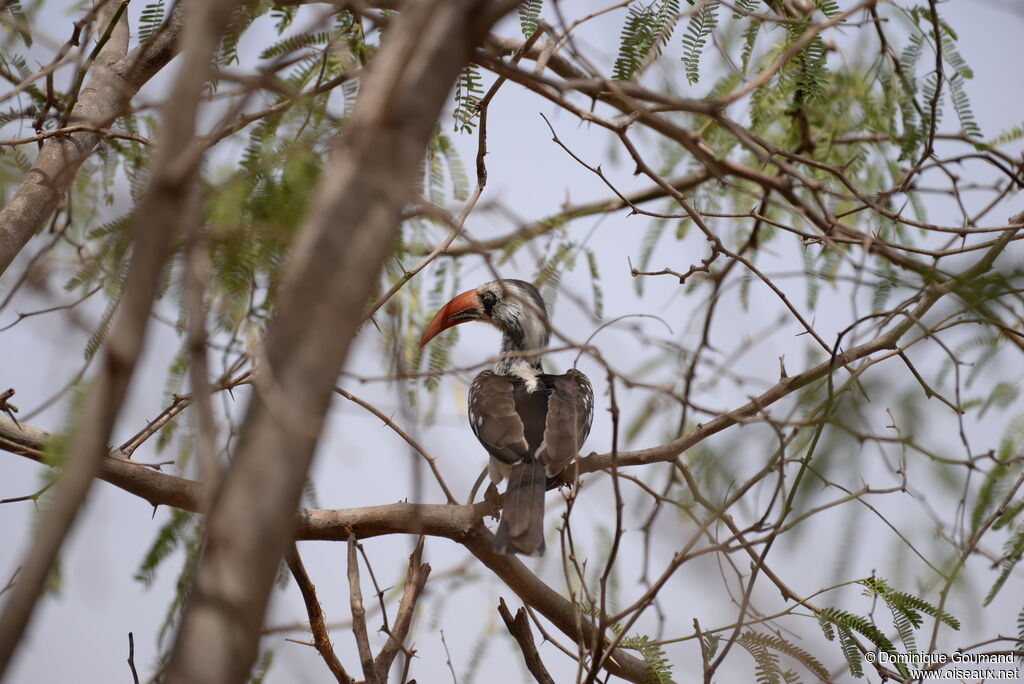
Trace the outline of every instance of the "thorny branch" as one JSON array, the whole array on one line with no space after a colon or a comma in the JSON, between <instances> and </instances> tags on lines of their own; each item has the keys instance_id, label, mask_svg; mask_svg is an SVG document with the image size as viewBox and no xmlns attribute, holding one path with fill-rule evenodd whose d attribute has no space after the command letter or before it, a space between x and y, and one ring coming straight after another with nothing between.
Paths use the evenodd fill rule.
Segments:
<instances>
[{"instance_id":1,"label":"thorny branch","mask_svg":"<svg viewBox=\"0 0 1024 684\"><path fill-rule=\"evenodd\" d=\"M309 618L309 626L314 638L315 647L332 673L340 684L353 684L355 680L348 675L339 661L332 644L326 624L326 619L314 586L305 568L296 546L292 544L285 559L302 595Z\"/></svg>"},{"instance_id":2,"label":"thorny branch","mask_svg":"<svg viewBox=\"0 0 1024 684\"><path fill-rule=\"evenodd\" d=\"M497 609L537 682L553 681L542 659L556 629L573 643L559 648L587 684L613 674L635 682L651 678L650 652L634 657L637 633L659 646L696 640L705 681L710 681L753 626L782 634L781 617L819 614L818 596L849 582L802 595L781 567L775 542L823 512L853 503L876 517L923 566L944 610L962 570L974 557L993 565L1013 559L989 544L1024 482L1011 477L969 526L978 479L1021 466L1014 450L977 450L968 436L972 408L1008 403L1004 387L978 399L967 391L986 358L971 362L950 334L973 329L1024 350L1016 267L994 261L1024 238L1022 213L999 225L989 220L1024 188L1024 159L961 131L940 131L940 107L956 82L938 1L916 10L914 24L931 51L932 94L912 101L922 145L869 188L857 172L874 151L904 145L900 134L811 127L808 103L796 96L778 124L794 135L739 121L744 104L794 73L812 43L864 25L877 36L879 62L903 85L916 80L891 40L887 2L853 1L826 17L806 3L787 0L762 13L736 3L698 3L671 20L684 23L709 7L789 31L785 44L752 69L729 62L738 79L707 97L684 97L650 85L659 48L652 43L631 80L615 81L594 62L580 32L595 19L639 10L637 3L615 2L572 20L556 2L524 41L481 32L473 59L496 78L477 104L476 186L457 211L405 196L388 198L403 214L435 226L414 234L390 278L368 268L346 309L260 340L275 305L286 319L306 303L327 301L330 274L353 274L366 263L366 244L338 246L336 226L362 225L377 215L345 213L372 193L365 190L338 201L338 179L349 172L336 161L329 167L309 234L287 247L300 254L283 300L256 273L249 278L247 312L222 341L206 319L220 313L207 255L214 251L197 205L183 203L191 229L183 243L190 394L173 394L167 407L114 450L100 447L97 476L148 501L207 514L215 497L219 454L234 454L242 431L223 391L254 384L253 413L265 423L303 424L289 439L245 428L246 444L263 448L271 466L302 450L301 464L251 482L275 482L303 470L332 391L373 414L423 457L448 504L401 503L336 510L303 509L267 522L291 546L286 556L306 605L314 645L337 681L352 681L334 651L322 609L293 539L347 542L352 630L366 682L386 681L399 652L410 662L413 617L427 590L424 537L443 537L460 545L526 604L513 617L502 599ZM416 317L400 321L409 288L452 264L474 263L495 277L529 245L541 259L563 240L578 256L597 228L578 239L579 219L616 214L697 226L699 250L669 250L655 240L641 263L624 252L632 280L670 275L689 291L704 292L679 336L657 338L636 325L627 332L678 371L669 383L650 379L557 319L552 326L560 350L577 352L606 378L612 431L598 439L608 451L580 457L564 509L561 588L517 559L493 554L485 521L491 504L458 505L447 455L372 402L333 385L356 320L399 321L389 333L408 336ZM130 52L120 19L126 3L99 0L77 22L47 64L25 78L5 67L0 74L13 85L0 99L32 97L35 135L9 135L0 147L39 146L31 170L2 210L1 271L50 220L48 242L29 261L5 305L25 282L35 288L51 256L66 247L83 266L93 258L92 246L75 232L74 174L96 149L143 145L182 153L184 161L155 163L158 191L185 185L186 171L212 146L309 106L316 99L364 85L387 68L349 42L352 62L325 77L327 62L345 51L340 43L283 54L258 74L218 68L212 78L233 84L209 96L228 105L206 133L145 137L122 122L153 107L134 96L181 48L182 15L175 10L150 39ZM605 185L606 198L571 202L535 215L500 207L512 219L506 232L477 235L487 178L489 113L513 83L589 132L607 132L644 184L630 184L608 169L551 133L556 144ZM753 288L770 296L782 315L770 330L796 329L815 343L817 356L802 364L779 358L778 380L744 376L738 362L762 341L756 331L722 332L726 294ZM913 389L955 418L963 453L948 455L903 426L904 413L885 405L886 426L871 426L850 396L872 397L871 380L899 370ZM736 617L723 626L694 618L692 634L660 638L673 625L664 590L699 560L712 558ZM193 481L131 459L138 449L192 406L198 419L201 478ZM416 535L395 620L388 621L382 591L359 541L384 535ZM787 287L793 277L852 288L850 324L834 335ZM899 525L875 498L902 496L917 501L941 530L952 567ZM0 448L43 463L52 435L15 419L10 390L0 397ZM888 480L866 468L852 485L820 463L832 434L857 441L865 461L873 448ZM723 434L764 429L772 443L733 474L708 465ZM966 472L953 519L920 489L922 462ZM653 447L626 450L619 445L649 430L650 423L626 424L623 391L645 393L642 414L672 413L669 428ZM407 10L397 2L346 3L361 32L394 30ZM383 615L383 643L375 656L361 591L358 551L362 551ZM607 496L607 556L587 555L585 504ZM620 563L635 535L642 537L641 586L617 606ZM805 256L804 270L769 268L773 230L794 238ZM929 193L949 200L940 222L907 212L909 203ZM401 93L398 56L389 93L362 92L359 107L369 111ZM361 144L360 120L324 110L354 149ZM99 283L73 303L31 310L6 327L75 307L104 289ZM401 379L461 377L479 364L403 372ZM954 387L934 378L919 349L944 353ZM297 87L284 74L313 55L321 76ZM36 566L11 578L0 594L18 593L41 576ZM207 352L223 341L224 371L208 384ZM395 186L376 153L358 168ZM707 395L732 383L743 389L731 406ZM769 583L787 605L778 611L761 605ZM223 525L211 538L225 542L245 526ZM717 196L741 197L748 205L719 209ZM51 485L0 503L42 499ZM67 93L58 92L56 76L74 67ZM664 150L678 150L688 166L664 163ZM154 311L128 301L137 325ZM871 312L864 315L862 289L875 286ZM563 282L558 289L582 309L587 304ZM627 502L645 506L634 531ZM389 238L374 245L374 262L386 258ZM978 164L992 168L995 180L973 178ZM937 648L942 621L934 620L929 647ZM306 374L291 372L306 346ZM850 151L838 160L821 152L834 146ZM836 495L808 495L809 481ZM271 105L250 106L263 92L275 98ZM880 677L899 679L901 674L876 664ZM226 398L224 411L215 411L210 395ZM379 379L350 368L345 378ZM665 548L659 535L671 529L673 544ZM350 283L336 278L334 300ZM979 191L991 196L984 204L968 198ZM535 643L527 614L544 639ZM128 662L136 679L132 634ZM730 60L726 45L708 47ZM874 648L859 637L857 651ZM320 334L319 349L305 344Z\"/></svg>"}]
</instances>

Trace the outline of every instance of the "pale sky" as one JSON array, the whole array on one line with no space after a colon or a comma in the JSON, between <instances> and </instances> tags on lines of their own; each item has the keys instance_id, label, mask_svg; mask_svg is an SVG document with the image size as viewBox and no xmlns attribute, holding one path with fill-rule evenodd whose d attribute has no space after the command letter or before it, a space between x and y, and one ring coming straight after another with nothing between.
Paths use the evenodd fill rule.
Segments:
<instances>
[{"instance_id":1,"label":"pale sky","mask_svg":"<svg viewBox=\"0 0 1024 684\"><path fill-rule=\"evenodd\" d=\"M129 682L127 633L135 633L135 661L144 680L153 672L157 633L173 592L181 553L165 563L151 588L145 590L132 576L168 513L110 485L98 482L62 554L64 586L60 594L42 599L7 681L14 683L74 681ZM527 220L554 213L567 198L574 202L609 196L609 190L553 143L540 113L548 115L564 143L589 162L603 162L610 178L623 190L641 186L628 166L607 162L611 143L606 132L589 128L514 85L506 85L491 108L488 166L489 184L482 204L499 202ZM439 635L443 631L461 684L479 635L498 630L478 670L477 681L526 681L516 652L494 610L501 595L514 611L521 603L508 589L488 580L461 587L439 582L429 584L413 640L419 654L411 673L421 682L451 681ZM322 508L338 508L389 503L412 496L409 450L392 432L357 406L337 400L312 473ZM960 36L959 48L977 74L967 87L985 137L1021 123L1024 100L1017 64L1024 12L1010 0L951 0L940 7ZM644 298L636 298L626 259L635 256L649 219L619 214L574 222L569 231L598 255L605 299L605 319L640 311L663 316L673 329L670 336L657 321L638 321L648 334L691 342L697 298L684 297L673 278L649 278ZM86 334L65 315L30 318L0 336L0 356L7 359L0 388L16 387L15 402L25 413L58 390L81 364ZM461 392L446 382L441 389L437 426L418 432L458 497L465 497L486 459L464 421ZM176 337L165 325L153 324L148 349L112 441L121 442L161 409L167 361L176 349ZM718 571L711 562L695 562L673 579L666 636L689 634L693 616L723 624L736 614L702 592L702 580L714 581ZM844 576L865 576L876 568L864 554L782 546L773 566L804 588L828 584L845 557ZM343 545L306 541L300 548L330 622L349 617ZM789 321L738 363L737 371L772 383L778 376L778 356L785 354L790 373L802 368L804 344ZM263 642L277 653L268 682L325 682L333 680L314 649L271 636ZM13 573L31 540L32 503L0 506L0 585ZM368 540L365 546L383 586L398 584L412 540L398 537ZM0 455L0 499L27 494L41 486L41 466L5 452ZM717 329L723 352L743 344L744 336L771 323L758 315L756 302L773 300L755 291L753 314L730 305L733 323ZM609 73L624 12L620 10L590 25L582 44L593 48ZM1013 633L1018 599L974 617L964 610L964 644L972 630L985 635ZM497 351L497 333L484 327L463 326L454 361L460 365L481 361ZM594 340L605 357L621 371L635 370L640 358L631 334L609 329ZM696 237L679 244L666 236L651 267L683 270L704 255ZM580 366L596 382L598 410L594 429L585 450L608 451L610 433L600 368L585 358ZM361 335L347 368L365 375L383 374L376 331L370 326ZM400 389L382 384L342 383L347 389L370 400L389 415L401 416ZM267 625L305 621L302 603L292 583L284 593L275 592ZM596 327L564 296L557 303L555 324L582 340ZM467 554L448 540L428 539L426 556L436 574L461 563ZM840 533L846 508L818 517L802 537L809 546ZM607 491L597 482L590 496L581 496L576 514L607 518ZM510 225L483 210L470 218L469 229L477 237L508 231ZM668 650L678 681L691 679L700 663L691 650ZM341 661L354 673L359 665L350 631L338 629L332 636ZM532 278L537 262L525 249L501 270L503 276ZM759 454L767 448L734 428L716 444ZM590 287L584 258L562 283L589 302ZM730 407L744 399L725 383L701 397L711 406ZM46 430L60 429L67 405L60 404L27 421ZM752 664L736 653L718 681L742 681L750 676ZM556 679L574 677L574 663L552 650L542 652ZM0 326L9 323L15 311L30 310L50 302L25 293L0 318ZM895 543L880 525L861 517L882 554ZM555 555L549 554L541 575L557 589L564 589ZM467 288L491 278L486 268L465 264L462 278ZM825 330L846 320L844 308L833 322L825 305L816 314ZM842 662L837 646L817 650L831 668ZM455 136L471 171L473 138ZM645 396L620 390L622 405L633 409ZM423 501L442 501L430 479L423 482ZM556 494L548 494L549 525L562 507ZM497 32L519 38L518 20L508 20ZM144 461L166 460L147 445L136 457ZM636 583L627 560L621 580L627 591ZM652 445L662 436L650 430L636 446ZM441 598L448 598L438 627L432 623ZM574 354L552 357L559 367L571 365ZM565 3L568 16L589 3ZM881 428L889 419L880 405L876 418ZM943 121L946 130L955 124L951 108ZM486 569L473 565L478 580L487 580ZM95 320L95 307L83 310L85 320ZM997 431L1011 415L994 417ZM638 534L626 553L637 553ZM248 392L235 392L240 408ZM364 580L364 603L373 602ZM767 585L758 585L764 598L772 593ZM802 302L803 284L792 286ZM1020 263L1019 246L1010 257ZM370 618L372 632L380 619Z\"/></svg>"}]
</instances>

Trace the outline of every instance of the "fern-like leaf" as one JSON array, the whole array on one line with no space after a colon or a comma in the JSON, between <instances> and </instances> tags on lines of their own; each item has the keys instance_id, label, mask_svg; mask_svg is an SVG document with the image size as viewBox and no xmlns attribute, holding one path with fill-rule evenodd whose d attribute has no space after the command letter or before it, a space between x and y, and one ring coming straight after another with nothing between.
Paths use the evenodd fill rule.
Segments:
<instances>
[{"instance_id":1,"label":"fern-like leaf","mask_svg":"<svg viewBox=\"0 0 1024 684\"><path fill-rule=\"evenodd\" d=\"M263 50L260 55L260 59L270 59L284 55L306 47L324 45L330 42L332 35L330 31L321 31L317 32L305 32L293 35L280 40Z\"/></svg>"},{"instance_id":2,"label":"fern-like leaf","mask_svg":"<svg viewBox=\"0 0 1024 684\"><path fill-rule=\"evenodd\" d=\"M165 5L164 0L155 0L144 7L141 14L138 32L138 38L140 42L144 42L157 32L163 22L165 13Z\"/></svg>"},{"instance_id":3,"label":"fern-like leaf","mask_svg":"<svg viewBox=\"0 0 1024 684\"><path fill-rule=\"evenodd\" d=\"M2 22L7 26L13 27L25 47L31 47L33 43L33 39L30 31L25 28L30 25L25 14L20 0L13 0L4 4L3 9L0 9L0 14L10 14L10 20Z\"/></svg>"},{"instance_id":4,"label":"fern-like leaf","mask_svg":"<svg viewBox=\"0 0 1024 684\"><path fill-rule=\"evenodd\" d=\"M1024 643L1024 609L1023 607L1017 618L1018 637L1019 643ZM1024 665L1024 651L1018 651L1018 657Z\"/></svg>"},{"instance_id":5,"label":"fern-like leaf","mask_svg":"<svg viewBox=\"0 0 1024 684\"><path fill-rule=\"evenodd\" d=\"M988 146L997 146L1015 142L1024 138L1024 123L1002 131L994 137L988 142Z\"/></svg>"},{"instance_id":6,"label":"fern-like leaf","mask_svg":"<svg viewBox=\"0 0 1024 684\"><path fill-rule=\"evenodd\" d=\"M819 679L828 680L828 670L817 658L807 651L780 636L751 631L742 634L741 640L745 639L748 643L755 643L765 648L785 654L801 663Z\"/></svg>"},{"instance_id":7,"label":"fern-like leaf","mask_svg":"<svg viewBox=\"0 0 1024 684\"><path fill-rule=\"evenodd\" d=\"M1000 561L1001 573L993 584L983 602L985 606L989 605L1001 589L1012 572L1024 556L1024 525L1006 541L1002 560Z\"/></svg>"},{"instance_id":8,"label":"fern-like leaf","mask_svg":"<svg viewBox=\"0 0 1024 684\"><path fill-rule=\"evenodd\" d=\"M600 277L596 255L589 249L585 250L587 256L589 271L591 279L593 302L594 317L600 320L603 316L603 292L600 285Z\"/></svg>"},{"instance_id":9,"label":"fern-like leaf","mask_svg":"<svg viewBox=\"0 0 1024 684\"><path fill-rule=\"evenodd\" d=\"M837 0L815 0L815 4L817 8L828 17L833 17L841 11Z\"/></svg>"},{"instance_id":10,"label":"fern-like leaf","mask_svg":"<svg viewBox=\"0 0 1024 684\"><path fill-rule=\"evenodd\" d=\"M171 517L161 528L136 571L134 578L143 583L147 588L151 585L159 566L183 541L188 528L194 517L191 512L171 508Z\"/></svg>"},{"instance_id":11,"label":"fern-like leaf","mask_svg":"<svg viewBox=\"0 0 1024 684\"><path fill-rule=\"evenodd\" d=\"M218 65L226 66L238 61L237 49L242 36L257 18L268 11L270 7L270 3L259 0L248 0L236 11L228 32L222 39L220 51L218 55Z\"/></svg>"},{"instance_id":12,"label":"fern-like leaf","mask_svg":"<svg viewBox=\"0 0 1024 684\"><path fill-rule=\"evenodd\" d=\"M756 632L746 632L737 639L737 643L745 649L755 659L755 680L760 684L782 684L782 672L777 654L767 648L761 640L756 638Z\"/></svg>"},{"instance_id":13,"label":"fern-like leaf","mask_svg":"<svg viewBox=\"0 0 1024 684\"><path fill-rule=\"evenodd\" d=\"M698 82L699 76L700 59L708 38L717 26L719 4L718 0L706 0L694 13L690 18L682 41L683 51L682 60L689 83L694 84Z\"/></svg>"},{"instance_id":14,"label":"fern-like leaf","mask_svg":"<svg viewBox=\"0 0 1024 684\"><path fill-rule=\"evenodd\" d=\"M664 652L662 646L645 635L623 638L620 643L621 647L637 651L644 660L648 667L644 680L645 684L666 684L671 682L671 666Z\"/></svg>"},{"instance_id":15,"label":"fern-like leaf","mask_svg":"<svg viewBox=\"0 0 1024 684\"><path fill-rule=\"evenodd\" d=\"M464 201L469 197L469 181L464 164L457 150L449 137L438 132L437 137L437 149L447 165L452 191L452 196L455 200Z\"/></svg>"},{"instance_id":16,"label":"fern-like leaf","mask_svg":"<svg viewBox=\"0 0 1024 684\"><path fill-rule=\"evenodd\" d=\"M543 0L526 0L519 5L519 12L520 24L523 35L528 38L537 30L539 17L543 4Z\"/></svg>"},{"instance_id":17,"label":"fern-like leaf","mask_svg":"<svg viewBox=\"0 0 1024 684\"><path fill-rule=\"evenodd\" d=\"M863 676L863 669L862 658L851 630L843 624L835 623L821 611L818 615L819 623L827 640L832 641L838 639L842 651L851 673L854 677L859 678Z\"/></svg>"},{"instance_id":18,"label":"fern-like leaf","mask_svg":"<svg viewBox=\"0 0 1024 684\"><path fill-rule=\"evenodd\" d=\"M268 649L263 652L258 661L255 665L250 679L248 684L264 684L267 675L273 663L275 653L273 649Z\"/></svg>"},{"instance_id":19,"label":"fern-like leaf","mask_svg":"<svg viewBox=\"0 0 1024 684\"><path fill-rule=\"evenodd\" d=\"M964 88L964 77L958 72L949 79L950 94L954 108L958 116L963 134L977 146L980 146L983 136L972 110L969 99Z\"/></svg>"},{"instance_id":20,"label":"fern-like leaf","mask_svg":"<svg viewBox=\"0 0 1024 684\"><path fill-rule=\"evenodd\" d=\"M100 320L99 324L90 337L85 347L84 354L86 360L91 360L105 341L110 329L114 315L120 302L120 297L113 297L108 304Z\"/></svg>"},{"instance_id":21,"label":"fern-like leaf","mask_svg":"<svg viewBox=\"0 0 1024 684\"><path fill-rule=\"evenodd\" d=\"M456 108L453 113L454 125L454 130L458 132L472 133L475 128L480 112L478 106L480 99L484 95L479 67L473 64L469 64L462 70L457 81L455 94Z\"/></svg>"},{"instance_id":22,"label":"fern-like leaf","mask_svg":"<svg viewBox=\"0 0 1024 684\"><path fill-rule=\"evenodd\" d=\"M647 5L634 5L630 7L620 37L619 53L613 68L613 78L622 81L629 81L635 76L651 55L658 56L663 46L670 40L679 12L679 0L661 0Z\"/></svg>"},{"instance_id":23,"label":"fern-like leaf","mask_svg":"<svg viewBox=\"0 0 1024 684\"><path fill-rule=\"evenodd\" d=\"M752 19L743 33L743 46L741 50L741 69L744 74L747 72L758 35L763 24L760 20Z\"/></svg>"},{"instance_id":24,"label":"fern-like leaf","mask_svg":"<svg viewBox=\"0 0 1024 684\"><path fill-rule=\"evenodd\" d=\"M891 640L873 624L868 618L835 608L826 608L818 612L819 620L825 620L835 625L840 638L840 642L852 673L860 677L856 670L862 670L860 663L860 653L852 636L853 631L860 633L881 650L893 656L894 661L898 660L896 656L897 652Z\"/></svg>"},{"instance_id":25,"label":"fern-like leaf","mask_svg":"<svg viewBox=\"0 0 1024 684\"><path fill-rule=\"evenodd\" d=\"M662 218L655 218L650 224L641 241L640 250L637 265L637 269L641 271L647 271L656 246L668 225L667 220ZM638 295L643 295L644 277L638 277L634 279L634 285Z\"/></svg>"},{"instance_id":26,"label":"fern-like leaf","mask_svg":"<svg viewBox=\"0 0 1024 684\"><path fill-rule=\"evenodd\" d=\"M733 19L740 19L753 13L756 7L760 4L760 0L737 0L733 5L734 8Z\"/></svg>"}]
</instances>

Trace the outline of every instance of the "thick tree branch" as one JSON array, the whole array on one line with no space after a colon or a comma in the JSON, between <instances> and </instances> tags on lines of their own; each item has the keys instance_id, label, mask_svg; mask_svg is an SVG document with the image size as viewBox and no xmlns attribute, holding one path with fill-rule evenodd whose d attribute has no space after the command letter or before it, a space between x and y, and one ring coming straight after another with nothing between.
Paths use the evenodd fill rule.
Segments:
<instances>
[{"instance_id":1,"label":"thick tree branch","mask_svg":"<svg viewBox=\"0 0 1024 684\"><path fill-rule=\"evenodd\" d=\"M60 548L94 479L106 458L108 440L142 350L147 323L170 242L178 223L178 210L194 168L177 163L179 155L193 137L197 106L221 33L231 16L234 2L198 3L189 13L185 40L188 51L170 94L149 184L132 223L135 242L119 314L104 349L102 366L91 387L82 411L78 414L52 501L42 518L24 562L21 577L6 602L0 621L0 676L4 672L27 624ZM104 84L103 79L112 78L119 61L105 50L124 51L128 40L127 24L117 27L96 60L97 72L79 101L87 101L91 91L108 104L123 104L122 80ZM84 112L93 121L99 102L93 101ZM10 262L0 253L0 270ZM96 134L82 133L94 141Z\"/></svg>"},{"instance_id":2,"label":"thick tree branch","mask_svg":"<svg viewBox=\"0 0 1024 684\"><path fill-rule=\"evenodd\" d=\"M285 274L276 316L270 325L255 382L255 391L242 426L232 462L207 519L207 545L196 573L195 588L186 607L168 673L168 682L237 682L246 679L256 654L263 617L279 560L294 532L294 516L336 380L396 232L428 139L455 78L502 10L510 10L514 4L474 0L432 0L412 4L391 23L389 39L375 55L345 131L324 170L309 211L299 233Z\"/></svg>"},{"instance_id":3,"label":"thick tree branch","mask_svg":"<svg viewBox=\"0 0 1024 684\"><path fill-rule=\"evenodd\" d=\"M445 537L461 543L527 603L537 609L562 631L581 643L591 643L595 637L593 624L575 622L570 604L530 572L517 558L495 554L491 549L491 535L481 523L489 508L489 503L462 506L403 504L333 511L301 510L296 521L296 536L301 539L346 540L395 533L425 534ZM926 288L915 308L899 317L887 331L797 375L786 377L750 402L703 425L679 439L655 448L619 453L612 464L612 454L595 455L579 460L580 473L672 460L682 451L744 418L759 413L778 400L845 365L897 348L898 342L940 299L987 272L1020 228L1005 231L983 258L956 276ZM112 457L103 460L102 477L155 503L167 503L199 511L202 493L198 484L150 470L138 464ZM49 435L28 425L19 426L7 416L0 416L0 448L39 459ZM607 661L610 671L635 681L643 679L646 665L617 652Z\"/></svg>"},{"instance_id":4,"label":"thick tree branch","mask_svg":"<svg viewBox=\"0 0 1024 684\"><path fill-rule=\"evenodd\" d=\"M137 91L178 53L183 25L180 12L174 12L161 30L145 43L126 54L128 37L127 19L123 18L95 61L90 79L81 92L70 116L72 124L91 128L46 139L31 168L14 194L0 212L0 276L32 237L40 230L48 218L60 205L61 199L81 165L93 152L96 145L104 136L103 130L125 111L127 104Z\"/></svg>"}]
</instances>

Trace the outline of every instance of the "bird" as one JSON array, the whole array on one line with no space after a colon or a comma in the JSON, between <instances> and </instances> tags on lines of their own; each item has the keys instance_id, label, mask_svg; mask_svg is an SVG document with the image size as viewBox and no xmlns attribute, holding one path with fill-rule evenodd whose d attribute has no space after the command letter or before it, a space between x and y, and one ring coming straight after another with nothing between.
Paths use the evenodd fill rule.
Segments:
<instances>
[{"instance_id":1,"label":"bird","mask_svg":"<svg viewBox=\"0 0 1024 684\"><path fill-rule=\"evenodd\" d=\"M501 353L493 368L481 372L473 379L468 396L468 419L472 430L489 455L488 472L494 486L507 479L503 508L495 537L494 550L501 554L543 555L545 547L543 524L545 491L564 481L563 472L576 456L591 430L594 402L592 385L586 375L574 368L558 376L543 372L540 353L548 346L551 330L544 301L534 284L519 279L498 279L459 294L437 311L420 338L421 348L442 331L464 322L481 321L495 326L502 334Z\"/></svg>"}]
</instances>

